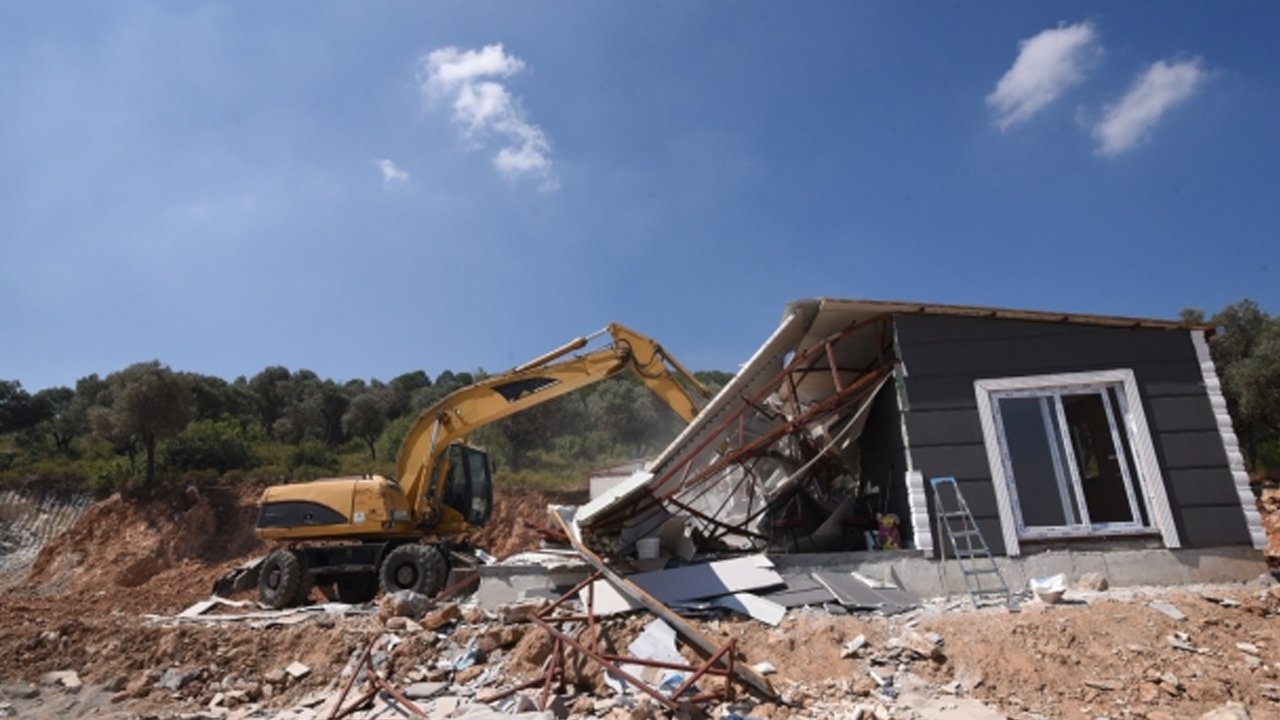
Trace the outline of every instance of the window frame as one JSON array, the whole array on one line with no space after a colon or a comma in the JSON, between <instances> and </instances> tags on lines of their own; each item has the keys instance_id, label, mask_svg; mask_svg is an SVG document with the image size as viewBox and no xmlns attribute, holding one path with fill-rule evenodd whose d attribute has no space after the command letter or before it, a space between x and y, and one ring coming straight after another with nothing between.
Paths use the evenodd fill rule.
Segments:
<instances>
[{"instance_id":1,"label":"window frame","mask_svg":"<svg viewBox=\"0 0 1280 720\"><path fill-rule=\"evenodd\" d=\"M1086 538L1159 533L1166 547L1177 548L1180 544L1134 373L1130 368L1097 371L983 379L973 382L1007 555L1020 555L1020 542L1062 538ZM1125 492L1145 498L1150 525L1142 526L1137 514L1133 523L1095 523L1089 526L1023 527L1017 501L1017 488L1006 472L1003 427L997 420L996 400L1001 397L1027 397L1101 391L1105 407L1111 405L1107 387L1115 387L1120 407L1112 409L1113 432L1127 431L1137 477L1131 478ZM1075 492L1079 492L1079 475L1072 452L1067 452L1068 460ZM1113 433L1113 442L1121 438ZM1130 502L1140 502L1136 496Z\"/></svg>"}]
</instances>

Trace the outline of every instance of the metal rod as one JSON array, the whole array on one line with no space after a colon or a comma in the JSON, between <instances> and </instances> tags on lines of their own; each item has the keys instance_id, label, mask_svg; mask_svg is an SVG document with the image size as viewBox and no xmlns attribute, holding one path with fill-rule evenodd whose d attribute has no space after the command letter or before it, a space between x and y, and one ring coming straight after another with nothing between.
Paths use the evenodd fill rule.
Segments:
<instances>
[{"instance_id":1,"label":"metal rod","mask_svg":"<svg viewBox=\"0 0 1280 720\"><path fill-rule=\"evenodd\" d=\"M394 698L406 708L416 715L426 720L428 716L398 689L370 668L371 672L370 676L373 683L379 687Z\"/></svg>"},{"instance_id":2,"label":"metal rod","mask_svg":"<svg viewBox=\"0 0 1280 720\"><path fill-rule=\"evenodd\" d=\"M543 682L543 675L524 682L494 694L481 698L477 698L476 702L483 704L490 704L506 698L518 692L538 685ZM548 665L544 662L544 668Z\"/></svg>"},{"instance_id":3,"label":"metal rod","mask_svg":"<svg viewBox=\"0 0 1280 720\"><path fill-rule=\"evenodd\" d=\"M542 626L547 632L567 643L611 672L634 686L639 690L649 695L672 711L679 709L677 704L640 680L623 670L614 663L588 648L577 640L555 628L542 619L535 616L532 621Z\"/></svg>"},{"instance_id":4,"label":"metal rod","mask_svg":"<svg viewBox=\"0 0 1280 720\"><path fill-rule=\"evenodd\" d=\"M565 344L519 366L509 372L514 373L522 372L540 367L564 355L579 349L587 345L590 338L600 333L596 333L591 336L577 338Z\"/></svg>"},{"instance_id":5,"label":"metal rod","mask_svg":"<svg viewBox=\"0 0 1280 720\"><path fill-rule=\"evenodd\" d=\"M378 691L377 687L371 687L361 696L354 701L346 708L339 711L340 704L334 708L333 712L330 716L330 720L338 720L349 715L362 707L376 696Z\"/></svg>"},{"instance_id":6,"label":"metal rod","mask_svg":"<svg viewBox=\"0 0 1280 720\"><path fill-rule=\"evenodd\" d=\"M724 646L720 649L678 687L672 694L672 698L678 698L685 692L695 684L697 680L707 674L711 667L723 657L727 651L731 651L734 646L732 639L728 644Z\"/></svg>"},{"instance_id":7,"label":"metal rod","mask_svg":"<svg viewBox=\"0 0 1280 720\"><path fill-rule=\"evenodd\" d=\"M654 597L630 581L609 569L601 557L584 545L572 532L564 516L553 512L553 518L571 538L575 550L589 563L595 567L623 594L639 602L649 610L663 619L685 638L686 642L704 655L712 655L718 647L691 624ZM765 699L772 700L778 696L765 678L750 668L736 667L736 676ZM594 658L600 656L593 653Z\"/></svg>"},{"instance_id":8,"label":"metal rod","mask_svg":"<svg viewBox=\"0 0 1280 720\"><path fill-rule=\"evenodd\" d=\"M346 681L330 716L328 720L335 720L340 716L336 714L342 705L355 682L360 672L360 670L367 662L378 637L375 635L369 639L356 664L350 678Z\"/></svg>"}]
</instances>

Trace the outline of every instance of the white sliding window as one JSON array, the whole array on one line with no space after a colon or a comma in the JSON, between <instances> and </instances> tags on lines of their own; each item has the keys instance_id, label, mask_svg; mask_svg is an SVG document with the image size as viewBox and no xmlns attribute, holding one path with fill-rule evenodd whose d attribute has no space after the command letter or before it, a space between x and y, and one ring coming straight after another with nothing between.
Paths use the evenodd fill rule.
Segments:
<instances>
[{"instance_id":1,"label":"white sliding window","mask_svg":"<svg viewBox=\"0 0 1280 720\"><path fill-rule=\"evenodd\" d=\"M1007 549L1017 555L1018 540L1127 534L1160 533L1168 546L1177 547L1177 538L1132 371L1111 371L983 380L974 383Z\"/></svg>"}]
</instances>

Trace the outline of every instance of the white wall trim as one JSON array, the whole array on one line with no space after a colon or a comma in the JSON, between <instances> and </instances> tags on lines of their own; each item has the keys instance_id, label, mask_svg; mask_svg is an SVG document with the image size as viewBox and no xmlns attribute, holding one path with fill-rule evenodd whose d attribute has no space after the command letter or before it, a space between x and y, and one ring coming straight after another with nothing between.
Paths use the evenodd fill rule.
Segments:
<instances>
[{"instance_id":1,"label":"white wall trim","mask_svg":"<svg viewBox=\"0 0 1280 720\"><path fill-rule=\"evenodd\" d=\"M1005 472L991 400L993 392L1095 384L1119 384L1124 388L1125 414L1139 475L1138 481L1145 496L1154 523L1167 547L1176 548L1181 546L1168 500L1164 482L1155 453L1134 373L1130 368L1097 371L975 380L974 384L979 413L1007 554L1013 556L1020 554L1019 538L1009 480Z\"/></svg>"},{"instance_id":2,"label":"white wall trim","mask_svg":"<svg viewBox=\"0 0 1280 720\"><path fill-rule=\"evenodd\" d=\"M1267 546L1267 539L1255 498L1250 487L1249 479L1229 412L1203 330L1190 330L1190 337L1198 359L1205 387L1227 458L1229 467L1245 519L1248 531L1254 548L1264 551Z\"/></svg>"},{"instance_id":3,"label":"white wall trim","mask_svg":"<svg viewBox=\"0 0 1280 720\"><path fill-rule=\"evenodd\" d=\"M932 558L936 556L934 542L928 507L928 497L924 488L925 483L923 475L919 470L911 470L906 472L905 477L908 495L908 502L913 532L913 547L922 550L926 557Z\"/></svg>"}]
</instances>

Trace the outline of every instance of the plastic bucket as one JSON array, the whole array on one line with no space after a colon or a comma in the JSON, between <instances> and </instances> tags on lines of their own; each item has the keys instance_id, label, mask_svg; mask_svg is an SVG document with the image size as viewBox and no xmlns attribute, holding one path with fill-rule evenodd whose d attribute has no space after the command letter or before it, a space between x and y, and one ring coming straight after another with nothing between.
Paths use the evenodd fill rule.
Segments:
<instances>
[{"instance_id":1,"label":"plastic bucket","mask_svg":"<svg viewBox=\"0 0 1280 720\"><path fill-rule=\"evenodd\" d=\"M659 558L660 544L660 538L644 538L636 541L636 555L639 560L650 560Z\"/></svg>"}]
</instances>

